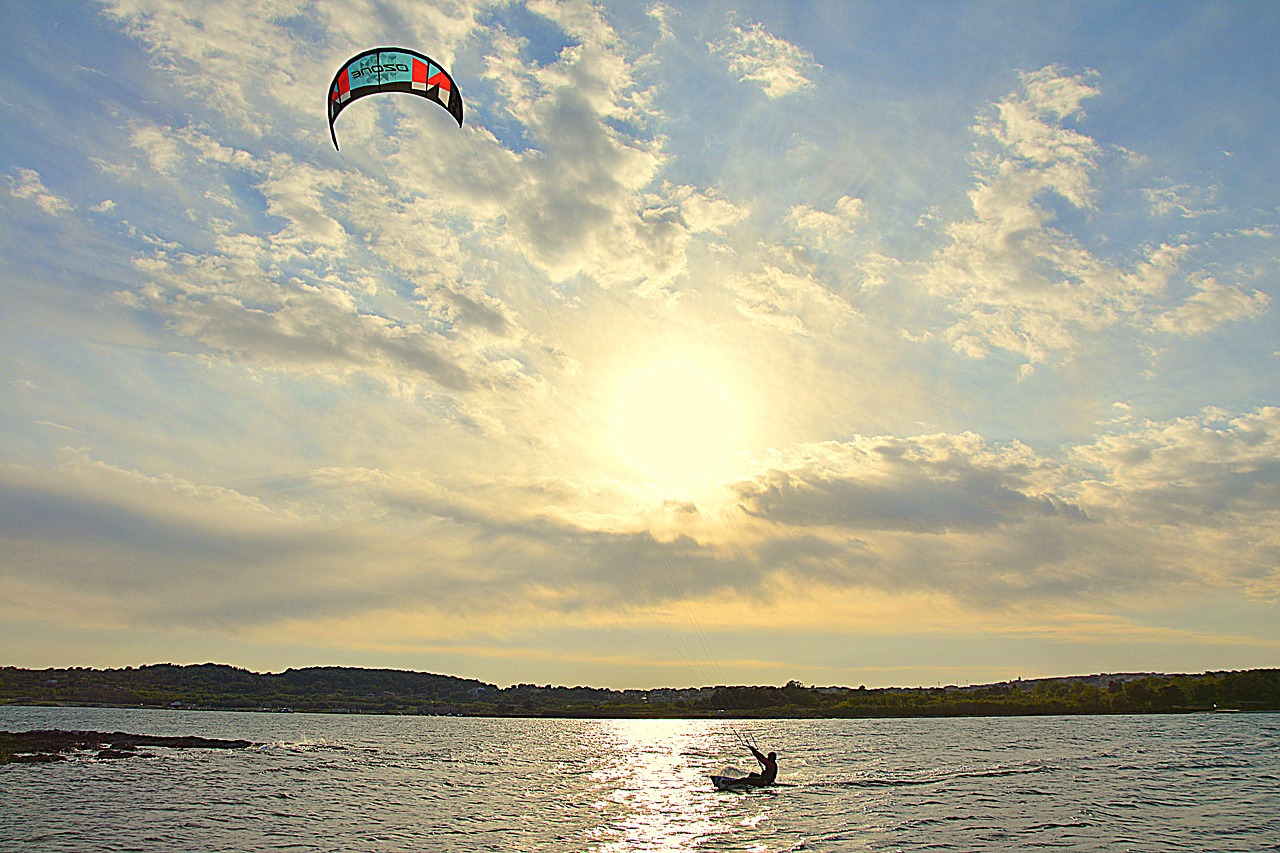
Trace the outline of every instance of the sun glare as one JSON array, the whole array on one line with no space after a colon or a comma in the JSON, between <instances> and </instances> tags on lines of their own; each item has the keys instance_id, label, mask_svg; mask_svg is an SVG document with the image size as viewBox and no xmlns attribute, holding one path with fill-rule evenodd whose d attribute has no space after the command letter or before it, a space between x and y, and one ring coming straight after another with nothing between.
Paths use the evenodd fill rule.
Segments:
<instances>
[{"instance_id":1,"label":"sun glare","mask_svg":"<svg viewBox=\"0 0 1280 853\"><path fill-rule=\"evenodd\" d=\"M724 475L741 448L742 416L738 402L725 384L712 370L689 359L670 359L649 364L625 377L618 387L612 438L616 453L636 478L663 493L663 497L680 497Z\"/></svg>"}]
</instances>

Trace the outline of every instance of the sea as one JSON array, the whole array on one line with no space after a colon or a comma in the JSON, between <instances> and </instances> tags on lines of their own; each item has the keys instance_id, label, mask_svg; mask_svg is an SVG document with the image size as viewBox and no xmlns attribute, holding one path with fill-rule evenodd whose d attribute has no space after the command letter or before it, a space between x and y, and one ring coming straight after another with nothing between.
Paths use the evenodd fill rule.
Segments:
<instances>
[{"instance_id":1,"label":"sea","mask_svg":"<svg viewBox=\"0 0 1280 853\"><path fill-rule=\"evenodd\" d=\"M85 754L67 762L0 765L0 851L365 851L369 853L510 851L1128 851L1220 853L1280 850L1280 714L860 720L573 720L13 707L0 707L0 730L64 729L250 740L260 745L236 750L146 748L146 757L101 760ZM745 740L780 754L777 786L741 793L715 791L707 778L731 765L752 769Z\"/></svg>"}]
</instances>

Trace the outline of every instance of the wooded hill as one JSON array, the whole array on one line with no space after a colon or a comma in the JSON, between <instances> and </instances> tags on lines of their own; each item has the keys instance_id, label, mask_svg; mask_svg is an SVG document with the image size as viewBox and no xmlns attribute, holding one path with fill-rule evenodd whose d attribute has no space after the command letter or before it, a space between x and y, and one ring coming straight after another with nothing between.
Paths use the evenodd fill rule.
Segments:
<instances>
[{"instance_id":1,"label":"wooded hill","mask_svg":"<svg viewBox=\"0 0 1280 853\"><path fill-rule=\"evenodd\" d=\"M480 716L644 717L897 717L1141 713L1172 713L1219 710L1280 711L1280 668L1182 675L1136 674L1098 675L1018 681L969 687L885 688L810 687L793 681L784 686L725 686L701 688L617 691L599 688L522 684L504 688L472 679L401 670L336 667L314 667L262 674L221 664L189 665L160 664L120 669L44 669L0 668L0 703L31 705L90 705L231 710L280 710L365 713L441 714Z\"/></svg>"}]
</instances>

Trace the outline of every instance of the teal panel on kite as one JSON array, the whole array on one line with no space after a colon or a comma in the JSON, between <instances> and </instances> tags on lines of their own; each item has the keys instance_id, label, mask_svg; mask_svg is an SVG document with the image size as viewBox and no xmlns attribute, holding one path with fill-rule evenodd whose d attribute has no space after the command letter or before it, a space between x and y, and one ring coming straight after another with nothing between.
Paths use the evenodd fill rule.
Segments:
<instances>
[{"instance_id":1,"label":"teal panel on kite","mask_svg":"<svg viewBox=\"0 0 1280 853\"><path fill-rule=\"evenodd\" d=\"M463 123L463 107L461 95L451 76L435 61L418 52L402 48L383 47L367 50L346 61L337 72L330 87L327 102L328 118L332 141L337 150L338 146L334 124L339 113L356 99L381 92L403 92L420 96L436 102L449 111L461 127Z\"/></svg>"}]
</instances>

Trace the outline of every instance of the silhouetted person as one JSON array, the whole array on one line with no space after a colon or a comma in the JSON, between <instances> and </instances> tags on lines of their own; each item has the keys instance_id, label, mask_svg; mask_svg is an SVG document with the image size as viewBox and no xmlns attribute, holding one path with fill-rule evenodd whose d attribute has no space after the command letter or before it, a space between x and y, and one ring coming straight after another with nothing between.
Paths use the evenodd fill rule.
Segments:
<instances>
[{"instance_id":1,"label":"silhouetted person","mask_svg":"<svg viewBox=\"0 0 1280 853\"><path fill-rule=\"evenodd\" d=\"M766 756L752 746L747 745L752 754L761 765L761 771L751 773L743 779L743 783L754 786L767 786L773 784L778 772L778 765L775 752L769 752Z\"/></svg>"}]
</instances>

